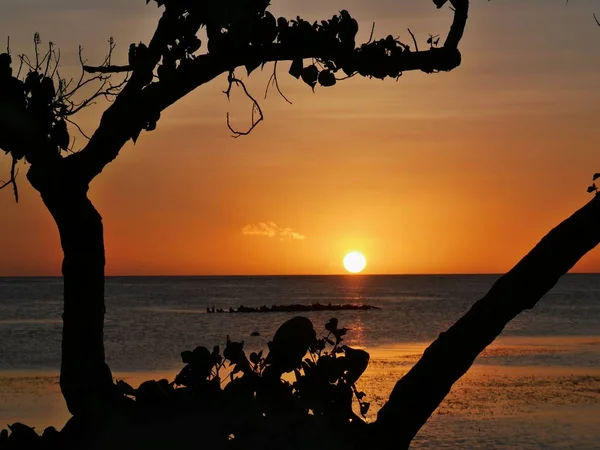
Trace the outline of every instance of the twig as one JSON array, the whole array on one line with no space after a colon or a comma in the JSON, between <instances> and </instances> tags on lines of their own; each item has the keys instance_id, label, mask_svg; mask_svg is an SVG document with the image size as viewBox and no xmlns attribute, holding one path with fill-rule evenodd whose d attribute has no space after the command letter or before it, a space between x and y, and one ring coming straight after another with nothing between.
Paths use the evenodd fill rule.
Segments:
<instances>
[{"instance_id":1,"label":"twig","mask_svg":"<svg viewBox=\"0 0 600 450\"><path fill-rule=\"evenodd\" d=\"M134 69L130 65L120 66L110 65L112 66L99 66L97 67L84 65L84 70L88 73L92 73L90 74L97 73L106 74L121 73L130 72Z\"/></svg>"},{"instance_id":2,"label":"twig","mask_svg":"<svg viewBox=\"0 0 600 450\"><path fill-rule=\"evenodd\" d=\"M277 67L278 61L275 61L274 65L274 69L272 74L267 85L267 87L265 93L265 99L267 98L268 90L271 85L275 85L276 88L278 92L285 101L291 105L292 103L282 92L279 86L277 75Z\"/></svg>"},{"instance_id":3,"label":"twig","mask_svg":"<svg viewBox=\"0 0 600 450\"><path fill-rule=\"evenodd\" d=\"M65 121L66 121L75 126L78 130L81 135L89 141L91 139L82 129L78 124L67 117L65 117Z\"/></svg>"},{"instance_id":4,"label":"twig","mask_svg":"<svg viewBox=\"0 0 600 450\"><path fill-rule=\"evenodd\" d=\"M340 78L336 78L336 82L338 81L342 81L355 77L358 72L356 71L350 75L346 75L345 77Z\"/></svg>"},{"instance_id":5,"label":"twig","mask_svg":"<svg viewBox=\"0 0 600 450\"><path fill-rule=\"evenodd\" d=\"M83 54L83 47L79 46L78 54L81 70L80 74L77 78L68 80L62 78L59 69L62 55L53 42L49 42L45 55L40 55L41 38L37 32L34 39L35 60L24 54L19 55L20 65L17 79L23 70L27 69L53 81L56 88L55 96L52 100L51 107L53 113L58 120L63 120L76 127L79 132L86 140L91 139L71 117L87 107L93 105L98 98L104 98L109 102L117 96L130 79L130 74L120 77L118 82L112 83L111 74L117 71L107 70L103 73L90 74L86 69L88 66ZM108 42L108 50L100 68L112 68L112 55L116 46L112 37ZM4 183L3 187L13 183L12 177L8 183ZM71 146L67 151L73 151L74 141ZM15 185L15 196L19 195Z\"/></svg>"},{"instance_id":6,"label":"twig","mask_svg":"<svg viewBox=\"0 0 600 450\"><path fill-rule=\"evenodd\" d=\"M370 44L371 43L373 39L375 26L375 22L373 22L371 31L369 39L366 44Z\"/></svg>"},{"instance_id":7,"label":"twig","mask_svg":"<svg viewBox=\"0 0 600 450\"><path fill-rule=\"evenodd\" d=\"M29 59L26 55L20 55L18 56L21 62L21 65L26 65L31 71L35 71L35 67L34 67Z\"/></svg>"},{"instance_id":8,"label":"twig","mask_svg":"<svg viewBox=\"0 0 600 450\"><path fill-rule=\"evenodd\" d=\"M18 174L19 170L16 170L17 159L13 156L10 175L10 181L4 182L0 185L0 190L1 190L12 184L13 188L13 191L17 204L19 200L19 194L18 187L16 182L16 178Z\"/></svg>"},{"instance_id":9,"label":"twig","mask_svg":"<svg viewBox=\"0 0 600 450\"><path fill-rule=\"evenodd\" d=\"M60 49L58 49L58 51L54 53L56 63L53 71L50 77L51 78L53 79L58 73L58 68L60 64L61 54ZM60 80L60 75L59 78Z\"/></svg>"},{"instance_id":10,"label":"twig","mask_svg":"<svg viewBox=\"0 0 600 450\"><path fill-rule=\"evenodd\" d=\"M34 36L34 45L36 61L35 71L37 71L40 65L39 62L39 48L38 48L41 42L39 33L35 33Z\"/></svg>"},{"instance_id":11,"label":"twig","mask_svg":"<svg viewBox=\"0 0 600 450\"><path fill-rule=\"evenodd\" d=\"M415 50L418 52L419 51L417 42L415 36L410 29L411 28L408 28L408 32L409 32L412 38L413 42L415 46Z\"/></svg>"},{"instance_id":12,"label":"twig","mask_svg":"<svg viewBox=\"0 0 600 450\"><path fill-rule=\"evenodd\" d=\"M236 131L231 125L229 112L227 112L227 126L235 138L249 135L260 122L264 120L264 116L259 104L255 98L249 93L243 81L235 77L234 71L233 70L229 72L228 79L229 84L228 89L224 92L229 100L233 84L235 84L241 87L245 94L253 103L252 110L252 123L249 129L245 131ZM255 112L258 112L258 119L255 120Z\"/></svg>"},{"instance_id":13,"label":"twig","mask_svg":"<svg viewBox=\"0 0 600 450\"><path fill-rule=\"evenodd\" d=\"M48 59L47 57L46 68L44 74L44 76L47 76L50 66L52 60L53 50L53 43L51 42L49 42Z\"/></svg>"},{"instance_id":14,"label":"twig","mask_svg":"<svg viewBox=\"0 0 600 450\"><path fill-rule=\"evenodd\" d=\"M101 97L109 101L120 93L122 89L129 80L129 73L119 84L113 85L110 80L110 74L118 72L109 70L104 72L102 70L111 67L112 54L116 46L112 37L109 41L109 48L106 56L101 66L97 67L95 72L89 71L83 56L83 48L79 46L79 59L81 66L81 74L79 79L74 87L70 88L73 80L67 83L62 94L59 99L63 103L67 104L69 109L65 116L70 116L74 115L86 107L95 104L94 100ZM86 86L95 82L101 83L95 92L84 100L76 104L72 99L76 93ZM86 75L90 73L96 73L98 74L86 79ZM87 137L83 132L83 136Z\"/></svg>"}]
</instances>

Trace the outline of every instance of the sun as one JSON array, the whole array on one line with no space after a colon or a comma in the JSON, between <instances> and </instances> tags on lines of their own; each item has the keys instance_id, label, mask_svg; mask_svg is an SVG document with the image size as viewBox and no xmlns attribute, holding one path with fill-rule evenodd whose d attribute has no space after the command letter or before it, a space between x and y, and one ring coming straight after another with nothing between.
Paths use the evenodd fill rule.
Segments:
<instances>
[{"instance_id":1,"label":"sun","mask_svg":"<svg viewBox=\"0 0 600 450\"><path fill-rule=\"evenodd\" d=\"M343 264L345 268L348 272L356 274L362 272L365 267L367 262L365 256L361 253L357 251L352 251L345 255L343 260Z\"/></svg>"}]
</instances>

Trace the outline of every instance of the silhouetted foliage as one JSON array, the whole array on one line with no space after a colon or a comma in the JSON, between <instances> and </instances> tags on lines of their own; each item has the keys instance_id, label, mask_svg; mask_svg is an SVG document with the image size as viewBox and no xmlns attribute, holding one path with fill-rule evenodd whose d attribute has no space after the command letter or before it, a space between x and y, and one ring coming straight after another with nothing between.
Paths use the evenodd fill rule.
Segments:
<instances>
[{"instance_id":1,"label":"silhouetted foliage","mask_svg":"<svg viewBox=\"0 0 600 450\"><path fill-rule=\"evenodd\" d=\"M145 381L136 389L120 379L117 383L119 389L129 400L130 414L142 419L152 417L168 418L201 413L209 413L197 426L202 432L199 443L211 442L236 448L253 448L245 445L272 427L282 434L295 423L322 423L318 427L345 429L344 433L356 434L364 431L366 423L362 417L366 416L370 403L365 400L366 394L358 390L355 384L368 367L369 355L366 351L352 348L342 343L349 329L339 328L337 319L331 319L325 326L325 334L318 339L311 320L303 317L294 317L281 325L268 345L269 349L266 355L262 351L246 354L243 342L232 341L228 336L222 354L218 345L211 350L202 346L180 353L184 366L171 383L167 379ZM63 436L50 426L40 437L31 427L17 423L0 433L0 450L61 448ZM282 415L286 418L286 426L280 430ZM221 417L229 418L222 423ZM357 414L352 402L356 403Z\"/></svg>"},{"instance_id":2,"label":"silhouetted foliage","mask_svg":"<svg viewBox=\"0 0 600 450\"><path fill-rule=\"evenodd\" d=\"M455 69L462 61L458 48L467 20L468 0L451 0L455 17L442 47L436 35L429 35L429 50L419 51L413 32L414 50L393 36L356 46L357 23L347 10L323 22L276 18L267 10L268 0L234 1L155 0L163 12L150 43L131 44L127 65L118 66L111 64L112 40L105 63L93 68L81 60L83 73L71 89L58 73L59 56L51 44L45 57L39 53L39 35L35 39L35 62L21 56L18 72L10 53L0 55L0 147L12 157L10 178L0 189L12 185L17 200L16 164L24 159L30 164L27 176L57 223L63 248L64 302L61 389L73 418L61 432L48 428L41 439L33 429L18 423L0 433L0 449L60 448L66 437L79 429L91 440L100 436L94 426L129 413L132 425L171 424L193 418L198 429L179 429L194 447L269 448L331 448L332 439L343 449L357 446L357 431L367 427L351 406L356 398L360 415L365 416L370 405L354 385L368 365L368 353L342 345L346 330L332 320L326 324L328 334L319 339L307 319L297 318L283 325L274 336L266 356L261 352L245 355L243 342L228 341L223 351L201 347L182 353L184 367L174 380L147 381L135 389L122 381L115 386L105 360L103 338L105 253L101 217L87 197L89 183L114 159L129 140L136 141L143 130L155 130L162 111L203 84L227 73L227 96L236 85L252 100L252 122L246 131L234 131L227 115L227 124L235 136L247 135L264 117L261 108L234 71L243 66L248 73L273 61L272 83L277 87L277 62L291 61L289 73L314 89L336 85L341 71L346 76L396 78L409 69L430 73ZM533 306L573 265L599 242L600 199L599 195L553 230L458 321L425 351L422 358L397 384L370 430L374 448L405 448L479 354L517 314ZM115 97L86 146L68 155L72 132L67 125L72 116L101 97ZM100 86L77 103L73 96L94 81ZM111 75L124 74L121 82L111 83ZM119 443L127 430L113 431ZM180 436L169 435L165 448ZM316 446L308 437L316 435L321 439ZM438 9L448 0L433 0ZM295 382L281 377L293 373ZM201 29L206 35L206 43L198 34ZM595 183L588 190L597 193Z\"/></svg>"},{"instance_id":3,"label":"silhouetted foliage","mask_svg":"<svg viewBox=\"0 0 600 450\"><path fill-rule=\"evenodd\" d=\"M69 82L59 75L60 54L51 43L46 53L41 52L39 34L34 38L35 58L19 57L19 70L9 52L0 56L0 148L12 157L10 179L0 189L11 186L18 201L17 164L24 159L29 165L26 178L39 193L57 225L63 250L64 304L60 386L68 408L78 422L122 406L123 392L134 393L140 405L169 404L183 392L205 386L207 399L214 394L227 400L230 391L254 406L256 393L264 393L263 404L273 406L288 401L304 413L308 407L314 416L345 417L355 424L361 421L350 413L355 379L367 361L364 354L341 345L344 331L329 323L329 335L323 340L334 347L327 351L318 342L317 359L297 363L287 336L304 331L296 356L304 345L311 346L308 324L298 322L281 329L266 358L261 354L245 356L242 343L229 342L223 353L200 348L185 354L186 367L177 379L191 385L177 388L165 381L147 383L133 391L121 383L122 393L117 392L105 358L103 340L105 251L102 218L88 197L89 184L119 153L128 140L136 142L142 132L155 130L163 111L201 85L227 74L227 97L235 85L252 101L252 122L245 130L233 129L228 113L226 123L235 137L249 134L264 117L263 110L234 71L244 67L248 73L274 62L271 83L278 88L277 62L290 61L290 74L313 88L335 86L343 77L396 78L406 71L418 70L427 73L452 70L461 64L459 45L467 20L468 0L449 0L454 9L453 21L443 45L438 47L438 37L429 36L429 50L419 51L413 33L414 49L392 36L357 45L358 23L346 9L322 22L274 17L268 10L268 0L154 0L163 11L149 43L131 43L125 65L113 65L114 41L110 40L107 56L100 66L89 66L80 52L81 76ZM96 130L88 135L74 123L73 116L102 97L111 100ZM233 364L233 378L222 391L210 375L225 359ZM296 387L282 383L278 376L289 370L300 372ZM88 142L79 149L73 143L74 126ZM364 414L368 408L361 393L354 393ZM303 385L324 390L321 396L312 395ZM440 9L448 0L433 0Z\"/></svg>"},{"instance_id":4,"label":"silhouetted foliage","mask_svg":"<svg viewBox=\"0 0 600 450\"><path fill-rule=\"evenodd\" d=\"M303 317L295 317L281 325L268 345L267 355L262 351L246 354L243 342L234 342L228 336L222 355L218 345L211 350L202 346L181 353L181 359L185 365L171 384L165 380L145 382L136 390L122 381L118 383L123 394L135 398L138 404L165 408L165 401L176 408L215 410L226 404L240 412L256 414L266 417L268 412L283 411L327 417L328 420L346 422L363 421L352 412L352 397L356 398L362 415L366 415L368 404L363 399L365 394L356 390L355 384L367 368L369 357L367 352L343 345L343 337L349 330L345 328L337 329L337 319L330 320L326 327L327 334L318 339L311 320ZM294 373L295 381L287 381L281 376Z\"/></svg>"},{"instance_id":5,"label":"silhouetted foliage","mask_svg":"<svg viewBox=\"0 0 600 450\"><path fill-rule=\"evenodd\" d=\"M42 54L39 49L43 42L37 32L34 37L34 58L31 59L25 55L18 55L18 69L10 53L0 53L0 97L3 108L7 108L11 114L22 119L26 118L28 127L35 130L36 135L44 141L44 151L70 153L74 144L68 128L69 123L75 126L85 136L83 132L71 118L99 98L109 99L117 95L128 80L127 76L117 84L113 84L107 74L86 75L84 69L78 80L63 78L60 73L60 53L51 41L48 45L48 50ZM10 180L0 185L0 190L12 183L16 200L18 201L18 191L16 183L16 164L25 158L29 146L22 143L27 140L21 135L4 132L0 134L0 147L6 154L10 154L13 160ZM109 66L115 45L112 38L109 42L109 49L103 66ZM80 99L82 91L91 86L95 88ZM80 48L80 58L83 68L83 62ZM35 158L30 156L30 162L34 162Z\"/></svg>"}]
</instances>

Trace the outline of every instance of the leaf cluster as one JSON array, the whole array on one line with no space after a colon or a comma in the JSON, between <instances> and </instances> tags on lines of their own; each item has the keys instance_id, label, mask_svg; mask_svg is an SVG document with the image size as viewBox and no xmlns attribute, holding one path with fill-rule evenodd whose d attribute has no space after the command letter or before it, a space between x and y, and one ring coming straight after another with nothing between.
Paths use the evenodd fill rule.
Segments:
<instances>
[{"instance_id":1,"label":"leaf cluster","mask_svg":"<svg viewBox=\"0 0 600 450\"><path fill-rule=\"evenodd\" d=\"M282 325L268 344L269 350L265 356L263 351L246 354L243 342L232 341L228 336L222 354L218 345L211 350L200 345L191 351L182 351L181 358L185 365L172 382L165 380L143 382L136 390L121 380L117 384L123 394L132 398L144 414L209 413L213 417L228 417L226 423L209 427L219 436L212 436L224 443L237 439L239 443L249 438L258 430L267 430L279 423L282 413L289 422L312 420L330 426L354 428L364 426L365 422L353 412L353 398L357 399L360 415L366 416L370 404L364 400L365 393L358 391L355 384L367 367L370 358L367 352L343 345L343 338L349 329L339 327L336 319L331 319L326 326L327 334L318 339L309 318L295 317Z\"/></svg>"},{"instance_id":2,"label":"leaf cluster","mask_svg":"<svg viewBox=\"0 0 600 450\"><path fill-rule=\"evenodd\" d=\"M43 431L42 435L38 435L34 428L18 422L8 426L8 430L4 429L0 431L0 449L5 450L58 450L62 448L62 441L59 432L53 427L48 427Z\"/></svg>"},{"instance_id":3,"label":"leaf cluster","mask_svg":"<svg viewBox=\"0 0 600 450\"><path fill-rule=\"evenodd\" d=\"M51 41L45 53L40 50L42 42L37 32L34 36L34 54L32 58L25 55L18 55L18 65L9 52L0 54L0 108L7 111L23 124L22 128L35 135L36 148L32 149L23 144L23 136L16 133L4 132L0 134L0 148L7 154L11 154L15 162L29 156L28 151L54 151L58 154L71 151L75 141L68 130L68 124L74 125L84 137L88 137L70 117L92 104L100 97L111 100L119 93L128 80L127 76L113 84L110 73L102 73L89 76L86 72L81 46L78 51L82 70L80 78L67 80L60 75L60 52ZM111 37L107 54L100 68L109 67L115 45Z\"/></svg>"},{"instance_id":4,"label":"leaf cluster","mask_svg":"<svg viewBox=\"0 0 600 450\"><path fill-rule=\"evenodd\" d=\"M283 17L275 18L267 9L270 2L263 0L228 0L216 2L205 2L193 0L152 0L160 6L165 6L162 31L156 41L160 55L160 63L156 75L162 80L172 79L179 67L194 59L202 44L196 35L201 28L205 28L207 39L206 49L208 53L230 58L248 52L255 57L245 63L248 73L267 62L264 55L251 51L275 45L290 52L306 53L292 63L290 73L314 88L317 83L328 88L336 84L335 73L342 69L348 77L354 74L378 78L397 77L401 74L397 60L400 54L410 51L410 47L392 36L356 47L356 38L359 28L358 23L346 9L328 20L309 22L299 17L289 20ZM130 65L135 69L148 50L144 44L132 45L130 53ZM315 58L315 64L303 68L302 59L315 53L330 54L331 58Z\"/></svg>"},{"instance_id":5,"label":"leaf cluster","mask_svg":"<svg viewBox=\"0 0 600 450\"><path fill-rule=\"evenodd\" d=\"M122 395L125 409L133 418L133 423L152 423L163 424L184 423L195 424L190 428L186 426L186 437L177 436L187 442L232 449L255 448L349 448L347 442L366 436L366 422L353 411L353 400L357 400L359 415L365 416L370 408L363 392L358 391L355 385L368 366L369 356L367 352L344 345L344 338L349 329L339 327L337 318L327 321L324 335L318 338L311 321L303 317L294 317L281 325L268 345L268 353L263 351L246 353L243 342L233 341L228 335L225 347L214 346L211 350L203 346L181 353L181 360L184 366L171 383L167 379L146 381L136 388L123 381L118 381L115 387ZM67 436L51 427L40 436L33 428L17 423L0 432L0 450L56 450L64 448Z\"/></svg>"},{"instance_id":6,"label":"leaf cluster","mask_svg":"<svg viewBox=\"0 0 600 450\"><path fill-rule=\"evenodd\" d=\"M0 57L0 97L4 106L8 107L15 114L28 118L34 126L49 142L54 149L66 151L69 147L70 137L67 127L66 118L69 111L68 105L63 101L66 88L64 81L48 71L49 66L32 66L22 81L18 78L22 68L22 65L15 77L13 74L12 57L7 53L2 53ZM0 146L6 153L10 153L17 161L26 156L23 147L14 142L9 141L10 137L3 133L4 137L0 137Z\"/></svg>"}]
</instances>

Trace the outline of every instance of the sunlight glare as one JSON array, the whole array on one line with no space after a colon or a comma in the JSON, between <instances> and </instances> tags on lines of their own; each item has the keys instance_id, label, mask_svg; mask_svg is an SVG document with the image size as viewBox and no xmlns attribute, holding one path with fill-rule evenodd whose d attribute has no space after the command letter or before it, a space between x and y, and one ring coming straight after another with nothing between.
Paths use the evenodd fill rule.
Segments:
<instances>
[{"instance_id":1,"label":"sunlight glare","mask_svg":"<svg viewBox=\"0 0 600 450\"><path fill-rule=\"evenodd\" d=\"M366 264L366 260L365 256L361 253L357 251L352 251L344 256L343 264L346 270L351 273L359 273L364 270Z\"/></svg>"}]
</instances>

